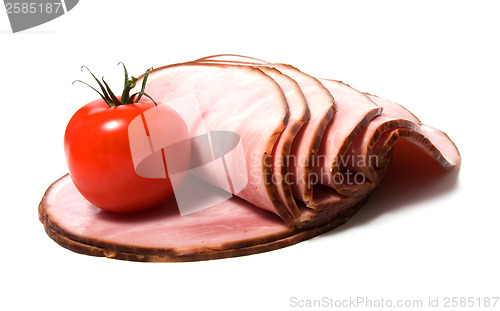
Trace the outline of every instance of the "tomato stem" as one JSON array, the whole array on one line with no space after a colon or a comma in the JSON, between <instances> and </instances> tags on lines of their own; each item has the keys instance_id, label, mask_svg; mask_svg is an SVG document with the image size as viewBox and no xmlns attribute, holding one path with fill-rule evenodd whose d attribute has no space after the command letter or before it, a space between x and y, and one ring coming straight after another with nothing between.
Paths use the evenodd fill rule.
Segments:
<instances>
[{"instance_id":1,"label":"tomato stem","mask_svg":"<svg viewBox=\"0 0 500 311\"><path fill-rule=\"evenodd\" d=\"M82 72L84 68L91 74L94 79L98 84L101 90L101 93L95 88L85 82L78 80L73 81L73 83L78 82L82 83L88 86L99 94L104 101L111 107L122 105L131 104L137 103L142 96L145 96L152 100L157 107L156 101L150 96L144 92L148 76L150 72L153 68L147 69L145 73L140 91L130 95L130 91L136 86L138 79L132 76L131 75L131 79L129 79L127 70L123 62L119 62L118 65L122 64L124 71L125 80L124 85L120 101L114 94L109 86L106 82L103 76L101 79L103 83L100 82L90 70L85 66L81 67Z\"/></svg>"}]
</instances>

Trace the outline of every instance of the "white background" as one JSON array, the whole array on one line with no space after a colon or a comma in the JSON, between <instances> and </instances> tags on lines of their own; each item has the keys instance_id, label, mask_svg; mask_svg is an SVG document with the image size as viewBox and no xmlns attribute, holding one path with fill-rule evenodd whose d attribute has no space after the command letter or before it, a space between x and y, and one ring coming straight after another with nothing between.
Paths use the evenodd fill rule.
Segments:
<instances>
[{"instance_id":1,"label":"white background","mask_svg":"<svg viewBox=\"0 0 500 311\"><path fill-rule=\"evenodd\" d=\"M494 1L349 1L254 1L245 3L234 1L131 1L98 1L82 0L74 9L58 19L24 32L12 35L4 9L0 13L1 209L1 275L0 310L151 310L218 310L291 310L290 298L307 299L363 297L374 299L422 299L426 304L429 297L463 296L468 297L500 296L499 237L500 205L498 201L498 130L500 74L499 7ZM139 75L148 67L190 60L218 53L237 53L276 62L290 63L312 75L342 80L353 87L402 103L425 123L443 129L457 144L464 159L457 183L446 177L438 182L419 183L387 181L350 223L328 234L281 250L245 257L194 263L136 263L80 255L62 248L47 237L37 217L38 204L46 188L66 172L62 141L66 124L74 111L98 95L83 85L70 85L75 78L90 81L88 75L80 72L80 66L87 65L98 75L105 75L113 86L120 87L123 73L117 62L124 61L132 74Z\"/></svg>"}]
</instances>

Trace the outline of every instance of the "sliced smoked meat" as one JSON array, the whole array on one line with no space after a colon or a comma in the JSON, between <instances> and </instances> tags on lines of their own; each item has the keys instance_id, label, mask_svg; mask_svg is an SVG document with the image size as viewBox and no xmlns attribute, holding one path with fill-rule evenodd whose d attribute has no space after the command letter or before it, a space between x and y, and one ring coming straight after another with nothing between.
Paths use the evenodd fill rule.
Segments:
<instances>
[{"instance_id":1,"label":"sliced smoked meat","mask_svg":"<svg viewBox=\"0 0 500 311\"><path fill-rule=\"evenodd\" d=\"M239 191L232 191L237 196L198 212L181 216L175 198L151 210L132 215L119 215L105 212L93 206L80 195L67 175L57 181L48 189L39 206L39 216L48 235L61 245L74 251L91 255L138 261L191 261L240 256L272 250L294 244L332 229L348 221L367 199L388 171L393 159L393 148L399 139L405 140L418 147L446 168L450 169L460 164L460 155L457 148L445 133L424 124L401 105L366 93L362 93L339 81L315 78L289 65L272 63L237 55L219 55L204 58L196 61L162 67L154 70L150 74L146 92L162 104L169 105L184 118L192 137L211 137L209 133L237 133L243 145L244 156L227 164L231 171L241 173L249 182ZM358 174L363 177L363 182L348 183L346 177L350 174ZM344 178L340 182L335 176Z\"/></svg>"},{"instance_id":2,"label":"sliced smoked meat","mask_svg":"<svg viewBox=\"0 0 500 311\"><path fill-rule=\"evenodd\" d=\"M320 80L334 97L336 102L336 112L333 119L329 124L324 134L315 165L315 173L321 184L326 185L336 190L346 183L354 182L354 180L345 178L340 171L341 164L357 158L357 154L348 152L348 148L351 144L361 132L372 120L376 120L378 116L382 114L382 108L369 99L370 98L364 94L339 81L323 79ZM316 200L314 208L323 208L326 204L319 204L320 200Z\"/></svg>"},{"instance_id":3,"label":"sliced smoked meat","mask_svg":"<svg viewBox=\"0 0 500 311\"><path fill-rule=\"evenodd\" d=\"M308 106L311 111L311 121L307 122L294 140L290 156L291 162L295 163L294 178L290 178L295 196L298 200L305 202L307 206L314 209L337 208L349 204L352 200L345 200L344 196L338 194L318 185L327 185L335 189L340 186L345 182L336 182L341 185L334 184L337 177L344 178L340 171L341 162L354 155L346 154L347 150L351 143L366 125L374 118L382 113L382 109L377 105L366 95L339 81L323 79L318 80L324 87L317 86L318 79L311 80L309 76L290 66L282 64L273 64L251 58L234 55L217 55L217 56L202 58L199 62L223 63L227 64L253 66L257 68L269 67L278 69L295 79L303 92ZM328 107L332 96L334 100L335 112L332 119ZM324 94L325 88L330 95ZM292 112L293 107L289 107Z\"/></svg>"},{"instance_id":4,"label":"sliced smoked meat","mask_svg":"<svg viewBox=\"0 0 500 311\"><path fill-rule=\"evenodd\" d=\"M367 94L371 99L383 109L382 114L370 122L351 145L347 154L356 156L356 161L345 161L343 168L356 173L360 173L368 178L365 183L360 183L337 185L337 190L344 195L361 195L372 190L380 181L381 167L386 165L388 154L398 139L402 138L412 143L433 157L446 169L456 166L460 160L460 156L458 150L451 140L443 132L421 123L419 119L401 105L396 103L373 95Z\"/></svg>"},{"instance_id":5,"label":"sliced smoked meat","mask_svg":"<svg viewBox=\"0 0 500 311\"><path fill-rule=\"evenodd\" d=\"M246 160L235 163L231 170L236 171L246 170L248 178L247 186L236 195L259 207L273 212L279 215L289 224L293 219L280 200L275 187L269 179L272 175L272 166L267 163L278 138L285 129L289 116L288 106L281 88L274 80L260 70L251 67L188 63L158 68L152 71L149 76L146 92L157 101L170 106L182 116L193 114L198 108L203 119L204 126L207 131L227 131L237 133L241 138ZM187 125L192 135L197 129L201 120L194 118ZM178 98L195 97L195 105L190 105ZM267 114L262 117L263 110Z\"/></svg>"},{"instance_id":6,"label":"sliced smoked meat","mask_svg":"<svg viewBox=\"0 0 500 311\"><path fill-rule=\"evenodd\" d=\"M295 80L298 84L303 95L305 97L307 106L310 112L310 118L299 131L298 135L294 138L290 155L286 160L290 165L291 174L288 179L291 184L293 194L296 199L303 202L307 205L316 206L313 202L313 184L314 180L313 167L315 160L318 156L318 152L323 135L335 112L335 101L331 93L323 85L319 80L303 72L292 66L286 64L268 63L257 59L234 55L215 55L217 56L205 57L196 62L205 62L220 63L238 65L245 65L256 68L266 67L275 68L284 74Z\"/></svg>"},{"instance_id":7,"label":"sliced smoked meat","mask_svg":"<svg viewBox=\"0 0 500 311\"><path fill-rule=\"evenodd\" d=\"M399 127L410 129L414 137L421 126L420 121L410 112L400 105L368 94L362 93L339 81L327 79L319 79L335 100L335 113L325 129L308 123L302 129L315 128L317 136L323 136L319 150L304 142L311 140L310 134L304 139L300 132L295 139L293 146L309 146L299 149L292 148L291 159L307 159L307 164L296 166L300 169L294 171L299 176L308 176L305 183L301 183L304 179L298 178L292 179L295 195L302 188L306 196L294 196L309 207L316 210L333 209L337 210L356 202L376 187L388 166L390 151L399 137ZM287 65L270 63L253 58L235 55L218 55L203 58L197 61L251 66L258 68L267 67L278 68L293 78L302 77L294 72L299 70ZM316 105L322 107L326 98L306 96L308 108L314 110ZM458 154L457 149L453 150L454 144L446 138L441 144L452 144L446 149L453 154ZM298 84L305 93L315 89L305 82ZM375 147L376 143L384 147L377 151ZM314 184L314 191L304 191ZM308 170L312 166L314 170L312 175ZM326 189L323 185L327 185L335 190ZM433 152L434 156L438 157L438 152ZM440 161L444 166L446 161ZM315 115L322 115L319 111ZM310 157L303 157L306 153Z\"/></svg>"},{"instance_id":8,"label":"sliced smoked meat","mask_svg":"<svg viewBox=\"0 0 500 311\"><path fill-rule=\"evenodd\" d=\"M287 179L290 174L289 162L288 159L291 152L292 143L302 127L310 119L310 112L307 105L306 100L297 82L288 76L283 74L278 70L271 67L261 66L257 68L276 81L282 90L289 108L290 113L287 126L278 139L274 146L273 151L268 157L272 157L272 175L270 179L272 183L276 188L277 193L282 203L290 214L293 219L298 219L301 214L295 202L290 184ZM266 161L266 165L270 165L269 161ZM200 61L196 63L201 63L204 61ZM205 63L214 63L208 61Z\"/></svg>"},{"instance_id":9,"label":"sliced smoked meat","mask_svg":"<svg viewBox=\"0 0 500 311\"><path fill-rule=\"evenodd\" d=\"M313 237L330 230L348 221L360 207L356 205L320 224L299 229L290 228L276 215L236 197L205 210L181 217L173 199L154 209L131 215L118 214L106 212L92 205L82 197L70 179L69 175L65 175L49 187L39 206L39 217L48 235L55 241L62 246L76 252L96 256L136 261L192 261L214 259L247 255L268 251L288 246Z\"/></svg>"}]
</instances>

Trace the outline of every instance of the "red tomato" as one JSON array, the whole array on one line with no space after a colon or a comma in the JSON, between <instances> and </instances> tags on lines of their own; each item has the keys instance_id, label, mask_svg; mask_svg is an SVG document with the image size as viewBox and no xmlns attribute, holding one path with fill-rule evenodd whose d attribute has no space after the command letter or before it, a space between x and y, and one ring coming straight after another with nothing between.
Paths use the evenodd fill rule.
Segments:
<instances>
[{"instance_id":1,"label":"red tomato","mask_svg":"<svg viewBox=\"0 0 500 311\"><path fill-rule=\"evenodd\" d=\"M106 211L124 213L142 211L159 205L174 194L170 178L146 178L138 175L134 167L129 140L128 126L132 120L147 110L155 107L156 103L143 96L137 103L111 105L103 98L89 103L77 111L71 119L66 129L64 140L65 153L70 175L77 189L89 202ZM162 121L168 124L176 124L173 140L188 139L188 131L181 117L172 109L167 107L167 118L164 113ZM189 155L184 154L179 156L189 159ZM148 131L155 131L153 127ZM114 98L120 100L120 96Z\"/></svg>"}]
</instances>

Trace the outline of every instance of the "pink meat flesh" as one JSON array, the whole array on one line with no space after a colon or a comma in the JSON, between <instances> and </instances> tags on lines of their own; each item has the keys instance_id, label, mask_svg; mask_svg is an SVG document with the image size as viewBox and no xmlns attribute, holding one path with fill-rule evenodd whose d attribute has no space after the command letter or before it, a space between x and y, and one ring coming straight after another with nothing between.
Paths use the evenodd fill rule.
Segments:
<instances>
[{"instance_id":1,"label":"pink meat flesh","mask_svg":"<svg viewBox=\"0 0 500 311\"><path fill-rule=\"evenodd\" d=\"M288 76L283 74L275 68L261 66L258 68L275 80L282 89L290 111L290 115L286 129L282 133L279 138L272 153L273 159L273 164L271 181L275 185L280 200L290 214L292 218L299 218L300 212L294 200L290 183L283 182L285 176L289 176L290 171L288 158L291 152L292 144L296 136L304 125L310 118L310 113L304 96L297 82Z\"/></svg>"},{"instance_id":2,"label":"pink meat flesh","mask_svg":"<svg viewBox=\"0 0 500 311\"><path fill-rule=\"evenodd\" d=\"M157 208L132 216L106 212L94 206L82 198L69 177L65 176L56 184L57 188L52 191L46 201L45 213L52 225L56 230L68 233L79 242L99 245L99 240L103 243L134 248L171 250L172 255L181 256L216 249L227 249L237 245L241 247L253 244L256 238L263 240L285 236L293 231L276 215L255 207L251 204L236 197L218 205L190 215L180 216L174 198Z\"/></svg>"},{"instance_id":3,"label":"pink meat flesh","mask_svg":"<svg viewBox=\"0 0 500 311\"><path fill-rule=\"evenodd\" d=\"M258 69L277 82L281 88L289 111L289 124L276 141L271 152L272 160L272 180L279 203L274 200L274 208L265 207L265 202L256 205L277 213L290 224L300 225L301 221L319 217L327 211L339 211L360 201L379 183L389 164L392 147L400 137L417 144L431 144L423 147L424 151L430 154L446 167L450 167L458 163L459 155L453 143L442 132L422 126L419 120L401 105L367 94L362 93L339 81L324 79L316 79L289 65L268 63L257 59L234 55L220 55L204 58L188 64L200 64L222 66L226 68L239 68L244 67ZM314 216L304 216L304 205L297 202L305 202L306 206L319 212L306 213ZM359 175L363 178L351 179L345 177L350 173ZM255 193L242 197L250 202ZM290 195L291 188L297 203L293 201ZM158 95L168 91L164 89L158 89ZM233 111L233 118L238 118L237 112ZM367 160L377 159L374 164ZM305 117L309 111L309 118ZM280 203L282 208L277 207Z\"/></svg>"},{"instance_id":4,"label":"pink meat flesh","mask_svg":"<svg viewBox=\"0 0 500 311\"><path fill-rule=\"evenodd\" d=\"M275 186L280 200L290 214L292 218L296 219L300 217L300 212L294 200L290 182L282 182L286 179L290 179L286 176L291 176L289 164L289 158L291 151L292 143L302 127L310 119L310 112L308 108L306 100L297 82L288 76L283 74L278 70L274 68L265 66L259 66L258 69L262 71L276 81L283 91L287 103L289 107L290 114L287 126L278 139L274 147L272 154L272 172L271 181ZM220 64L225 62L219 61L201 60L194 63ZM232 64L236 66L247 66L242 65Z\"/></svg>"},{"instance_id":5,"label":"pink meat flesh","mask_svg":"<svg viewBox=\"0 0 500 311\"><path fill-rule=\"evenodd\" d=\"M290 165L290 174L287 179L291 184L293 194L296 199L307 204L308 206L313 207L317 205L313 200L313 184L314 180L313 167L315 160L319 154L318 152L323 135L335 112L335 101L331 93L323 85L319 80L309 75L304 73L292 66L284 64L273 64L252 58L235 55L218 55L216 56L203 58L197 61L238 65L245 65L259 68L266 67L275 68L284 74L295 80L298 84L303 95L310 113L309 121L301 128L298 134L293 141L290 156L287 161Z\"/></svg>"},{"instance_id":6,"label":"pink meat flesh","mask_svg":"<svg viewBox=\"0 0 500 311\"><path fill-rule=\"evenodd\" d=\"M193 114L198 108L203 119L204 127L207 131L227 131L239 134L245 154L245 161L236 162L228 169L233 172L247 171L248 182L245 188L240 192L234 194L257 206L276 213L287 221L291 220L288 212L277 197L276 189L272 183L268 181L272 168L265 162L271 154L277 139L285 129L289 115L288 105L283 94L282 90L276 82L260 70L249 67L191 63L163 67L150 72L146 92L159 102L169 105L182 116ZM192 136L200 129L200 118L186 121ZM187 105L185 101L178 98L195 97L195 105ZM265 110L266 118L261 116Z\"/></svg>"},{"instance_id":7,"label":"pink meat flesh","mask_svg":"<svg viewBox=\"0 0 500 311\"><path fill-rule=\"evenodd\" d=\"M321 184L326 185L336 190L341 189L344 184L354 182L341 175L340 169L342 163L349 162L357 158L359 154L347 152L349 145L371 121L375 122L383 110L364 94L339 81L322 79L320 80L334 97L336 102L336 112L332 121L328 126L323 137L315 164L314 171ZM319 201L315 201L317 206Z\"/></svg>"},{"instance_id":8,"label":"pink meat flesh","mask_svg":"<svg viewBox=\"0 0 500 311\"><path fill-rule=\"evenodd\" d=\"M313 184L312 175L314 159L318 153L318 151L324 131L334 115L335 109L334 99L328 90L315 78L303 73L292 66L280 64L274 64L280 71L297 81L303 94L304 94L310 113L310 119L301 129L292 144L290 161L292 176L291 174L292 190L295 198L309 205L313 197Z\"/></svg>"},{"instance_id":9,"label":"pink meat flesh","mask_svg":"<svg viewBox=\"0 0 500 311\"><path fill-rule=\"evenodd\" d=\"M336 189L341 193L347 195L360 195L372 190L380 180L380 176L381 171L376 169L384 166L387 161L386 157L388 152L396 142L399 137L411 142L439 161L442 166L446 168L451 168L459 163L459 153L452 141L442 132L421 123L419 119L401 105L385 99L372 95L368 95L373 101L383 109L382 114L373 120L368 125L350 146L347 154L357 155L358 161L344 163L343 168L346 170L362 174L368 178L367 182L362 184L344 185ZM445 155L449 155L447 159Z\"/></svg>"},{"instance_id":10,"label":"pink meat flesh","mask_svg":"<svg viewBox=\"0 0 500 311\"><path fill-rule=\"evenodd\" d=\"M399 128L404 127L411 131L405 132L405 139L418 144L420 121L401 105L367 94L362 93L339 81L323 79L319 80L325 88L318 87L317 80L289 65L268 63L257 59L235 55L219 55L203 58L195 62L254 67L262 70L277 69L296 81L304 96L297 94L302 101L304 97L311 116L293 140L289 163L291 175L286 180L291 182L294 196L299 201L305 202L308 207L317 210L338 210L359 201L379 183L390 158L390 151L400 136ZM279 139L273 151L273 177L279 171L283 174L288 170L277 169L280 159L285 159L288 151L281 147L291 136L282 134L283 140ZM295 220L297 218L296 205L286 200L287 192L281 183L276 188L281 201ZM424 148L425 152L432 153L444 166L450 165L445 156L437 151L443 149L438 146L431 152L429 148ZM290 94L285 97L292 116L297 107L303 107L293 102ZM286 94L289 89L286 84L277 80L283 80L282 76L273 73L269 75L276 80ZM440 143L450 145L444 148L453 155L458 153L452 142L445 139ZM429 140L439 142L437 133L431 133ZM349 173L360 175L361 178L351 179L347 177ZM377 159L376 164L368 163L368 160ZM329 113L334 109L335 113L332 120ZM334 104L329 103L331 97L335 98ZM324 89L331 95L325 96ZM322 185L326 185L335 190L326 188ZM293 125L296 119L291 118ZM315 171L311 175L311 167ZM318 149L318 139L321 143Z\"/></svg>"}]
</instances>

